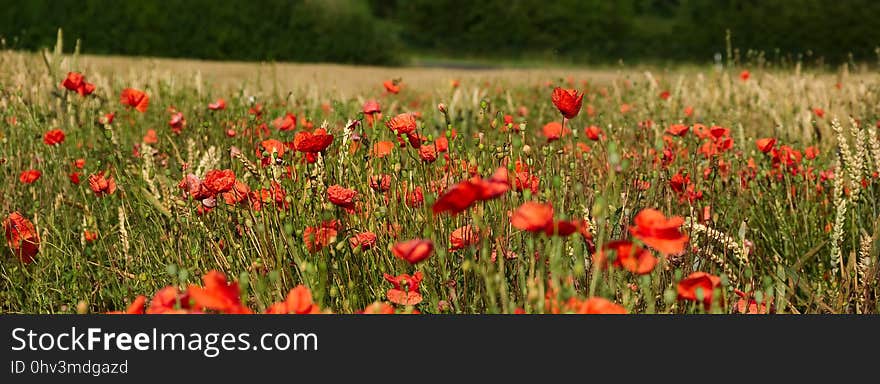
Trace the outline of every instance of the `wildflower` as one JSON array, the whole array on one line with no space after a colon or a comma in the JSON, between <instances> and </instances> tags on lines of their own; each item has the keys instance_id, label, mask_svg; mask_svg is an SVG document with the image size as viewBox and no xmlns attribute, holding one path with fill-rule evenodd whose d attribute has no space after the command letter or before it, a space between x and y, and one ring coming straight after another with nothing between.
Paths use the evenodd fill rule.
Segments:
<instances>
[{"instance_id":1,"label":"wildflower","mask_svg":"<svg viewBox=\"0 0 880 384\"><path fill-rule=\"evenodd\" d=\"M235 175L233 171L229 169L224 170L210 170L205 176L202 185L207 189L210 194L214 195L230 191L233 187L236 181Z\"/></svg>"},{"instance_id":2,"label":"wildflower","mask_svg":"<svg viewBox=\"0 0 880 384\"><path fill-rule=\"evenodd\" d=\"M370 188L377 192L385 192L389 190L391 181L391 176L386 174L380 175L374 175L369 178L369 184Z\"/></svg>"},{"instance_id":3,"label":"wildflower","mask_svg":"<svg viewBox=\"0 0 880 384\"><path fill-rule=\"evenodd\" d=\"M549 228L552 233L553 225L553 209L551 205L535 202L526 202L516 209L510 219L511 225L519 229L535 233L545 231Z\"/></svg>"},{"instance_id":4,"label":"wildflower","mask_svg":"<svg viewBox=\"0 0 880 384\"><path fill-rule=\"evenodd\" d=\"M584 129L584 133L589 140L595 141L599 140L605 136L604 132L598 127L594 125L590 125Z\"/></svg>"},{"instance_id":5,"label":"wildflower","mask_svg":"<svg viewBox=\"0 0 880 384\"><path fill-rule=\"evenodd\" d=\"M47 145L51 146L56 145L62 143L65 139L65 134L63 130L59 129L54 129L46 132L43 138L43 142Z\"/></svg>"},{"instance_id":6,"label":"wildflower","mask_svg":"<svg viewBox=\"0 0 880 384\"><path fill-rule=\"evenodd\" d=\"M566 305L576 314L627 314L626 309L622 306L600 297L592 297L585 300L574 300Z\"/></svg>"},{"instance_id":7,"label":"wildflower","mask_svg":"<svg viewBox=\"0 0 880 384\"><path fill-rule=\"evenodd\" d=\"M437 151L435 145L431 144L429 145L420 145L418 154L421 160L427 163L433 163L437 158Z\"/></svg>"},{"instance_id":8,"label":"wildflower","mask_svg":"<svg viewBox=\"0 0 880 384\"><path fill-rule=\"evenodd\" d=\"M409 134L415 131L417 123L416 124L415 116L411 113L402 113L390 119L386 124L389 129L399 135Z\"/></svg>"},{"instance_id":9,"label":"wildflower","mask_svg":"<svg viewBox=\"0 0 880 384\"><path fill-rule=\"evenodd\" d=\"M701 291L703 304L708 308L711 304L715 296L714 289L720 287L721 283L721 279L717 276L712 275L704 272L693 272L684 279L681 280L677 285L678 298L681 300L698 301L697 292Z\"/></svg>"},{"instance_id":10,"label":"wildflower","mask_svg":"<svg viewBox=\"0 0 880 384\"><path fill-rule=\"evenodd\" d=\"M395 146L393 142L387 141L379 141L374 144L371 153L371 155L376 158L381 158L386 156L390 154Z\"/></svg>"},{"instance_id":11,"label":"wildflower","mask_svg":"<svg viewBox=\"0 0 880 384\"><path fill-rule=\"evenodd\" d=\"M182 112L176 112L172 114L172 115L168 123L172 130L176 134L181 134L182 130L186 125L186 121Z\"/></svg>"},{"instance_id":12,"label":"wildflower","mask_svg":"<svg viewBox=\"0 0 880 384\"><path fill-rule=\"evenodd\" d=\"M739 76L742 81L747 81L750 77L750 72L747 70L743 70L740 74Z\"/></svg>"},{"instance_id":13,"label":"wildflower","mask_svg":"<svg viewBox=\"0 0 880 384\"><path fill-rule=\"evenodd\" d=\"M387 274L383 274L384 279L394 286L386 292L386 297L393 303L403 305L415 305L420 303L423 299L419 291L420 284L423 279L423 275L420 270L411 276L406 274L395 276Z\"/></svg>"},{"instance_id":14,"label":"wildflower","mask_svg":"<svg viewBox=\"0 0 880 384\"><path fill-rule=\"evenodd\" d=\"M22 172L19 177L19 181L24 184L30 184L38 180L41 176L41 172L35 169L31 169Z\"/></svg>"},{"instance_id":15,"label":"wildflower","mask_svg":"<svg viewBox=\"0 0 880 384\"><path fill-rule=\"evenodd\" d=\"M289 291L284 301L277 302L269 306L265 312L267 314L318 314L322 312L320 308L314 301L310 289L303 285L299 285Z\"/></svg>"},{"instance_id":16,"label":"wildflower","mask_svg":"<svg viewBox=\"0 0 880 384\"><path fill-rule=\"evenodd\" d=\"M40 242L39 235L33 223L18 212L11 212L3 222L3 226L7 245L14 255L18 256L22 263L28 264L33 262L35 256L39 250Z\"/></svg>"},{"instance_id":17,"label":"wildflower","mask_svg":"<svg viewBox=\"0 0 880 384\"><path fill-rule=\"evenodd\" d=\"M399 84L399 81L395 80L388 80L383 82L383 85L386 91L393 94L397 94L399 93L401 88Z\"/></svg>"},{"instance_id":18,"label":"wildflower","mask_svg":"<svg viewBox=\"0 0 880 384\"><path fill-rule=\"evenodd\" d=\"M571 119L577 116L580 111L584 94L582 93L579 94L577 90L568 90L558 87L553 90L551 99L553 103L564 117L567 119Z\"/></svg>"},{"instance_id":19,"label":"wildflower","mask_svg":"<svg viewBox=\"0 0 880 384\"><path fill-rule=\"evenodd\" d=\"M143 137L141 141L145 144L154 144L158 142L158 136L155 130L151 129L149 129Z\"/></svg>"},{"instance_id":20,"label":"wildflower","mask_svg":"<svg viewBox=\"0 0 880 384\"><path fill-rule=\"evenodd\" d=\"M294 138L294 148L298 151L306 153L317 153L322 152L332 143L334 136L329 134L323 129L318 128L313 132L302 131L296 134Z\"/></svg>"},{"instance_id":21,"label":"wildflower","mask_svg":"<svg viewBox=\"0 0 880 384\"><path fill-rule=\"evenodd\" d=\"M682 234L679 230L684 221L682 217L676 216L667 219L663 213L654 209L649 208L641 211L637 214L634 220L636 226L632 226L628 229L633 236L649 246L665 254L677 254L684 251L684 247L689 239L687 235Z\"/></svg>"},{"instance_id":22,"label":"wildflower","mask_svg":"<svg viewBox=\"0 0 880 384\"><path fill-rule=\"evenodd\" d=\"M355 235L349 239L349 243L352 248L361 248L362 250L366 250L370 249L375 246L377 241L377 237L375 233L371 232L363 232Z\"/></svg>"},{"instance_id":23,"label":"wildflower","mask_svg":"<svg viewBox=\"0 0 880 384\"><path fill-rule=\"evenodd\" d=\"M195 285L190 285L187 290L189 297L193 300L195 310L211 309L221 313L238 314L244 314L251 313L251 310L241 303L239 287L237 282L228 282L224 274L215 270L212 270L203 276L204 287L199 287Z\"/></svg>"},{"instance_id":24,"label":"wildflower","mask_svg":"<svg viewBox=\"0 0 880 384\"><path fill-rule=\"evenodd\" d=\"M69 72L66 78L63 80L61 85L68 90L77 92L80 96L85 96L89 95L93 93L95 89L95 85L91 83L86 82L84 77L81 73L77 72Z\"/></svg>"},{"instance_id":25,"label":"wildflower","mask_svg":"<svg viewBox=\"0 0 880 384\"><path fill-rule=\"evenodd\" d=\"M98 197L102 197L114 193L116 189L116 182L112 176L108 178L103 175L106 173L103 171L90 175L88 179L90 188L94 193Z\"/></svg>"},{"instance_id":26,"label":"wildflower","mask_svg":"<svg viewBox=\"0 0 880 384\"><path fill-rule=\"evenodd\" d=\"M689 130L689 126L684 124L673 124L666 130L666 134L667 133L674 136L684 136Z\"/></svg>"},{"instance_id":27,"label":"wildflower","mask_svg":"<svg viewBox=\"0 0 880 384\"><path fill-rule=\"evenodd\" d=\"M274 127L280 131L287 131L292 130L296 128L296 116L290 113L288 113L283 116L276 118L272 123Z\"/></svg>"},{"instance_id":28,"label":"wildflower","mask_svg":"<svg viewBox=\"0 0 880 384\"><path fill-rule=\"evenodd\" d=\"M430 240L422 239L413 239L395 244L391 250L395 257L402 259L412 264L418 263L424 260L430 256L433 250L433 244Z\"/></svg>"},{"instance_id":29,"label":"wildflower","mask_svg":"<svg viewBox=\"0 0 880 384\"><path fill-rule=\"evenodd\" d=\"M769 153L773 148L776 143L776 138L762 138L757 140L756 141L756 145L759 150L764 153Z\"/></svg>"},{"instance_id":30,"label":"wildflower","mask_svg":"<svg viewBox=\"0 0 880 384\"><path fill-rule=\"evenodd\" d=\"M353 207L355 199L357 198L357 193L355 190L342 187L338 185L333 185L327 188L327 194L328 200L335 205L342 207L350 208Z\"/></svg>"},{"instance_id":31,"label":"wildflower","mask_svg":"<svg viewBox=\"0 0 880 384\"><path fill-rule=\"evenodd\" d=\"M593 255L593 262L602 267L607 267L608 251L613 251L616 256L612 264L613 266L625 269L635 274L649 274L655 267L658 261L648 250L632 243L633 242L619 240L610 242L604 246L602 250Z\"/></svg>"},{"instance_id":32,"label":"wildflower","mask_svg":"<svg viewBox=\"0 0 880 384\"><path fill-rule=\"evenodd\" d=\"M208 104L208 109L214 111L220 110L224 110L226 107L226 103L224 99L223 98L219 98L214 102Z\"/></svg>"},{"instance_id":33,"label":"wildflower","mask_svg":"<svg viewBox=\"0 0 880 384\"><path fill-rule=\"evenodd\" d=\"M145 113L149 105L149 96L143 91L131 88L127 88L122 91L120 98L120 102L126 106L135 108L138 112Z\"/></svg>"},{"instance_id":34,"label":"wildflower","mask_svg":"<svg viewBox=\"0 0 880 384\"><path fill-rule=\"evenodd\" d=\"M314 253L334 242L338 232L338 221L333 220L324 222L318 227L306 227L306 228L303 234L303 240L309 252Z\"/></svg>"},{"instance_id":35,"label":"wildflower","mask_svg":"<svg viewBox=\"0 0 880 384\"><path fill-rule=\"evenodd\" d=\"M474 229L472 225L465 225L455 230L449 235L450 251L459 250L478 243L480 239L478 233Z\"/></svg>"},{"instance_id":36,"label":"wildflower","mask_svg":"<svg viewBox=\"0 0 880 384\"><path fill-rule=\"evenodd\" d=\"M454 215L458 214L473 205L476 201L489 200L498 197L509 191L510 187L507 174L507 169L503 168L498 168L494 174L488 179L484 180L478 177L466 180L459 183L452 187L437 199L432 207L433 214L437 214L447 211Z\"/></svg>"}]
</instances>

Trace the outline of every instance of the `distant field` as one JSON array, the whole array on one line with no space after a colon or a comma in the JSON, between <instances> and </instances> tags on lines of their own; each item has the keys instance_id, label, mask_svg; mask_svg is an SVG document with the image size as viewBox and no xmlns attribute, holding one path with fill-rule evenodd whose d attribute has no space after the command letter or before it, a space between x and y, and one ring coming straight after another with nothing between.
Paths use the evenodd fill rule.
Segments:
<instances>
[{"instance_id":1,"label":"distant field","mask_svg":"<svg viewBox=\"0 0 880 384\"><path fill-rule=\"evenodd\" d=\"M148 73L156 73L162 76L174 75L180 78L199 71L205 79L213 82L219 86L236 88L243 85L272 89L276 87L280 90L306 89L317 87L326 92L349 95L374 89L381 79L401 78L408 86L418 89L448 88L452 80L466 81L481 80L502 81L513 85L534 84L556 78L572 77L608 83L617 75L616 71L583 69L579 70L563 69L478 69L423 67L377 67L330 64L255 63L199 61L195 60L93 56L85 55L82 61L85 68L94 67L98 72L125 75Z\"/></svg>"}]
</instances>

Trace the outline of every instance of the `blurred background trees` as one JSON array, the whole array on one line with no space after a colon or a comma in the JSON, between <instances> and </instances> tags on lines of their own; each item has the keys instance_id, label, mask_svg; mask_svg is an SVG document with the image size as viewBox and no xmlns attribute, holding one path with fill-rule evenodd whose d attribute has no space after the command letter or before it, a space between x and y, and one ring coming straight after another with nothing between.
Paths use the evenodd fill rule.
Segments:
<instances>
[{"instance_id":1,"label":"blurred background trees","mask_svg":"<svg viewBox=\"0 0 880 384\"><path fill-rule=\"evenodd\" d=\"M401 64L410 56L423 57L533 59L580 63L659 61L709 62L715 53L725 53L725 31L730 30L733 44L744 56L748 50L763 52L768 60L799 57L831 63L877 60L876 48L880 43L880 28L874 27L880 16L880 1L864 0L485 0L257 0L240 1L176 0L125 2L110 0L0 0L0 33L9 48L30 50L53 45L57 28L63 28L66 36L81 39L86 53L180 57L231 60L264 60L377 64Z\"/></svg>"}]
</instances>

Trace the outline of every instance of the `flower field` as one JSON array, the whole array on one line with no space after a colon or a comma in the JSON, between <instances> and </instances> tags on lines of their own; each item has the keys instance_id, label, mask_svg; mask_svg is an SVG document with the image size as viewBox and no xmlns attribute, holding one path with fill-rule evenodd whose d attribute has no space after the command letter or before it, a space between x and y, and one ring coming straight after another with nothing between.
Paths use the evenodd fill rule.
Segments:
<instances>
[{"instance_id":1,"label":"flower field","mask_svg":"<svg viewBox=\"0 0 880 384\"><path fill-rule=\"evenodd\" d=\"M82 65L79 57L57 51L40 56L0 51L0 210L5 236L0 256L0 313L416 313L427 314L598 313L661 314L878 313L880 158L880 76L848 65L833 72L813 72L799 67L746 62L714 68L620 70L594 79L589 72L522 78L440 72L443 85L407 81L409 75L352 79L370 86L343 94L316 80L308 87L251 86L245 82L220 85L183 71L168 76Z\"/></svg>"}]
</instances>

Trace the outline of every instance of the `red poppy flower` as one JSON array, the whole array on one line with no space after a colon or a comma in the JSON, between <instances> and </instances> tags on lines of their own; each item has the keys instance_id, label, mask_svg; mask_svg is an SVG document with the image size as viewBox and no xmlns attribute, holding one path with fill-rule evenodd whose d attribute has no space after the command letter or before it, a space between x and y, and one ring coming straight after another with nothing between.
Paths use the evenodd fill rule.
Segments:
<instances>
[{"instance_id":1,"label":"red poppy flower","mask_svg":"<svg viewBox=\"0 0 880 384\"><path fill-rule=\"evenodd\" d=\"M127 88L122 91L120 98L120 102L126 106L135 108L138 112L145 113L149 105L149 96L143 91L131 88Z\"/></svg>"},{"instance_id":2,"label":"red poppy flower","mask_svg":"<svg viewBox=\"0 0 880 384\"><path fill-rule=\"evenodd\" d=\"M296 116L290 113L288 113L283 116L276 118L272 123L275 128L281 131L287 131L292 130L296 128Z\"/></svg>"},{"instance_id":3,"label":"red poppy flower","mask_svg":"<svg viewBox=\"0 0 880 384\"><path fill-rule=\"evenodd\" d=\"M597 141L601 139L601 138L605 136L604 132L598 127L594 125L591 125L585 128L584 132L587 138L593 141Z\"/></svg>"},{"instance_id":4,"label":"red poppy flower","mask_svg":"<svg viewBox=\"0 0 880 384\"><path fill-rule=\"evenodd\" d=\"M317 314L321 313L320 307L314 301L310 289L303 285L299 285L290 290L284 301L272 304L265 312L267 314Z\"/></svg>"},{"instance_id":5,"label":"red poppy flower","mask_svg":"<svg viewBox=\"0 0 880 384\"><path fill-rule=\"evenodd\" d=\"M689 126L684 124L673 124L666 130L666 134L667 133L674 136L684 136L689 130Z\"/></svg>"},{"instance_id":6,"label":"red poppy flower","mask_svg":"<svg viewBox=\"0 0 880 384\"><path fill-rule=\"evenodd\" d=\"M71 182L77 185L80 183L80 178L81 174L78 172L73 172L68 175L68 176Z\"/></svg>"},{"instance_id":7,"label":"red poppy flower","mask_svg":"<svg viewBox=\"0 0 880 384\"><path fill-rule=\"evenodd\" d=\"M393 288L389 289L386 294L386 298L393 303L401 305L414 305L418 304L422 301L422 297L419 291L420 284L423 279L423 275L420 270L413 275L403 274L398 276L394 276L387 274L383 274L384 279L392 284Z\"/></svg>"},{"instance_id":8,"label":"red poppy flower","mask_svg":"<svg viewBox=\"0 0 880 384\"><path fill-rule=\"evenodd\" d=\"M285 149L285 145L281 141L273 139L268 139L261 142L260 144L261 150L270 154L274 152L276 155L276 157L280 157L284 155ZM262 153L258 153L258 157L263 157Z\"/></svg>"},{"instance_id":9,"label":"red poppy flower","mask_svg":"<svg viewBox=\"0 0 880 384\"><path fill-rule=\"evenodd\" d=\"M430 256L433 250L433 244L430 240L422 239L414 239L395 244L392 249L392 253L398 258L405 260L411 264L415 264L424 260Z\"/></svg>"},{"instance_id":10,"label":"red poppy flower","mask_svg":"<svg viewBox=\"0 0 880 384\"><path fill-rule=\"evenodd\" d=\"M813 112L816 116L817 117L821 119L824 118L825 114L825 111L821 108L816 107L818 108L813 108Z\"/></svg>"},{"instance_id":11,"label":"red poppy flower","mask_svg":"<svg viewBox=\"0 0 880 384\"><path fill-rule=\"evenodd\" d=\"M374 302L366 307L363 311L359 312L359 314L375 314L386 315L395 314L395 310L394 306L386 302Z\"/></svg>"},{"instance_id":12,"label":"red poppy flower","mask_svg":"<svg viewBox=\"0 0 880 384\"><path fill-rule=\"evenodd\" d=\"M420 159L426 163L430 163L434 162L437 158L437 152L436 147L432 144L427 145L421 145L418 152Z\"/></svg>"},{"instance_id":13,"label":"red poppy flower","mask_svg":"<svg viewBox=\"0 0 880 384\"><path fill-rule=\"evenodd\" d=\"M155 130L151 129L148 129L146 133L142 139L143 143L148 144L154 144L158 142L158 136Z\"/></svg>"},{"instance_id":14,"label":"red poppy flower","mask_svg":"<svg viewBox=\"0 0 880 384\"><path fill-rule=\"evenodd\" d=\"M737 301L735 308L735 312L742 314L767 314L773 311L773 297L766 297L759 304L752 295L744 292L738 289L734 289L735 294L740 297Z\"/></svg>"},{"instance_id":15,"label":"red poppy flower","mask_svg":"<svg viewBox=\"0 0 880 384\"><path fill-rule=\"evenodd\" d=\"M220 272L213 270L203 276L204 287L200 287L195 285L190 285L187 291L194 305L194 309L199 310L210 309L221 313L236 314L246 314L251 313L251 310L241 303L240 292L237 282L227 282L226 276Z\"/></svg>"},{"instance_id":16,"label":"red poppy flower","mask_svg":"<svg viewBox=\"0 0 880 384\"><path fill-rule=\"evenodd\" d=\"M77 159L76 159L73 164L75 168L82 169L83 169L86 163L85 159L81 158Z\"/></svg>"},{"instance_id":17,"label":"red poppy flower","mask_svg":"<svg viewBox=\"0 0 880 384\"><path fill-rule=\"evenodd\" d=\"M87 230L83 230L83 239L86 243L90 243L95 241L98 237L98 233L96 232L91 231Z\"/></svg>"},{"instance_id":18,"label":"red poppy flower","mask_svg":"<svg viewBox=\"0 0 880 384\"><path fill-rule=\"evenodd\" d=\"M77 92L80 96L86 96L91 94L94 92L95 88L94 84L86 82L84 77L81 73L75 72L69 72L66 78L62 81L62 86L68 90Z\"/></svg>"},{"instance_id":19,"label":"red poppy flower","mask_svg":"<svg viewBox=\"0 0 880 384\"><path fill-rule=\"evenodd\" d=\"M762 138L756 140L756 144L759 150L764 153L769 153L773 148L777 140L774 138Z\"/></svg>"},{"instance_id":20,"label":"red poppy flower","mask_svg":"<svg viewBox=\"0 0 880 384\"><path fill-rule=\"evenodd\" d=\"M569 90L558 87L556 87L553 91L551 99L553 103L564 117L567 119L571 119L577 116L581 108L584 94L582 93L578 94L578 90Z\"/></svg>"},{"instance_id":21,"label":"red poppy flower","mask_svg":"<svg viewBox=\"0 0 880 384\"><path fill-rule=\"evenodd\" d=\"M226 103L224 99L222 98L218 98L215 102L211 103L208 104L208 109L214 111L220 110L224 110L226 107Z\"/></svg>"},{"instance_id":22,"label":"red poppy flower","mask_svg":"<svg viewBox=\"0 0 880 384\"><path fill-rule=\"evenodd\" d=\"M449 235L450 251L458 250L479 243L480 239L479 235L471 225L466 225L455 230Z\"/></svg>"},{"instance_id":23,"label":"red poppy flower","mask_svg":"<svg viewBox=\"0 0 880 384\"><path fill-rule=\"evenodd\" d=\"M112 123L115 117L115 113L110 112L112 113L107 113L100 117L99 119L99 123L103 125L108 125Z\"/></svg>"},{"instance_id":24,"label":"red poppy flower","mask_svg":"<svg viewBox=\"0 0 880 384\"><path fill-rule=\"evenodd\" d=\"M553 209L551 205L534 202L526 202L516 209L513 213L510 219L511 225L519 229L535 233L545 231L549 228L552 234L553 226Z\"/></svg>"},{"instance_id":25,"label":"red poppy flower","mask_svg":"<svg viewBox=\"0 0 880 384\"><path fill-rule=\"evenodd\" d=\"M51 130L45 133L43 140L44 143L51 146L56 145L62 143L65 139L65 134L63 130L59 129L54 129L56 130Z\"/></svg>"},{"instance_id":26,"label":"red poppy flower","mask_svg":"<svg viewBox=\"0 0 880 384\"><path fill-rule=\"evenodd\" d=\"M338 222L334 220L332 221L323 222L320 227L306 227L306 228L303 234L303 241L310 253L314 253L331 244L335 239L338 233Z\"/></svg>"},{"instance_id":27,"label":"red poppy flower","mask_svg":"<svg viewBox=\"0 0 880 384\"><path fill-rule=\"evenodd\" d=\"M230 205L234 205L242 202L247 199L248 195L250 192L250 187L246 184L239 180L235 180L232 188L228 192L224 192L221 196L226 203Z\"/></svg>"},{"instance_id":28,"label":"red poppy flower","mask_svg":"<svg viewBox=\"0 0 880 384\"><path fill-rule=\"evenodd\" d=\"M356 248L360 247L362 250L366 250L370 249L375 246L377 241L377 237L375 233L371 232L363 232L355 235L349 239L349 243L352 248Z\"/></svg>"},{"instance_id":29,"label":"red poppy flower","mask_svg":"<svg viewBox=\"0 0 880 384\"><path fill-rule=\"evenodd\" d=\"M364 103L362 110L363 113L369 115L379 113L382 111L378 102L374 100L369 100Z\"/></svg>"},{"instance_id":30,"label":"red poppy flower","mask_svg":"<svg viewBox=\"0 0 880 384\"><path fill-rule=\"evenodd\" d=\"M397 134L402 135L409 134L415 131L417 126L416 120L414 114L410 113L402 113L392 118L386 122L386 127Z\"/></svg>"},{"instance_id":31,"label":"red poppy flower","mask_svg":"<svg viewBox=\"0 0 880 384\"><path fill-rule=\"evenodd\" d=\"M374 175L369 178L369 182L370 188L377 192L384 192L390 190L391 179L390 175L384 174L380 175Z\"/></svg>"},{"instance_id":32,"label":"red poppy flower","mask_svg":"<svg viewBox=\"0 0 880 384\"><path fill-rule=\"evenodd\" d=\"M667 100L669 99L671 94L670 93L670 92L665 90L661 92L659 96L661 100Z\"/></svg>"},{"instance_id":33,"label":"red poppy flower","mask_svg":"<svg viewBox=\"0 0 880 384\"><path fill-rule=\"evenodd\" d=\"M400 91L400 86L397 81L392 80L388 80L383 82L383 85L386 91L393 94L398 94Z\"/></svg>"},{"instance_id":34,"label":"red poppy flower","mask_svg":"<svg viewBox=\"0 0 880 384\"><path fill-rule=\"evenodd\" d=\"M809 160L815 159L818 156L819 152L818 148L815 146L811 146L806 148L804 152L804 156Z\"/></svg>"},{"instance_id":35,"label":"red poppy flower","mask_svg":"<svg viewBox=\"0 0 880 384\"><path fill-rule=\"evenodd\" d=\"M494 199L510 190L510 184L508 178L508 172L506 168L498 168L490 178L485 180L477 177L460 182L451 188L437 199L432 207L433 214L437 214L447 211L455 215L467 209L477 201Z\"/></svg>"},{"instance_id":36,"label":"red poppy flower","mask_svg":"<svg viewBox=\"0 0 880 384\"><path fill-rule=\"evenodd\" d=\"M704 272L693 272L677 284L678 297L680 300L697 301L697 291L702 290L702 300L707 309L711 304L714 297L714 289L721 286L721 279L717 276L712 275Z\"/></svg>"},{"instance_id":37,"label":"red poppy flower","mask_svg":"<svg viewBox=\"0 0 880 384\"><path fill-rule=\"evenodd\" d=\"M146 297L142 295L138 295L126 309L125 311L111 311L106 314L116 314L137 315L141 315L145 313L145 309Z\"/></svg>"},{"instance_id":38,"label":"red poppy flower","mask_svg":"<svg viewBox=\"0 0 880 384\"><path fill-rule=\"evenodd\" d=\"M324 151L332 142L335 136L327 134L325 130L320 128L312 132L301 131L296 134L294 138L294 148L298 151L308 153L316 153Z\"/></svg>"},{"instance_id":39,"label":"red poppy flower","mask_svg":"<svg viewBox=\"0 0 880 384\"><path fill-rule=\"evenodd\" d=\"M405 198L406 200L406 205L413 208L416 208L421 206L424 200L423 190L421 186L417 186L412 190L407 190Z\"/></svg>"},{"instance_id":40,"label":"red poppy flower","mask_svg":"<svg viewBox=\"0 0 880 384\"><path fill-rule=\"evenodd\" d=\"M186 125L186 121L182 112L176 112L172 114L172 115L168 123L172 130L176 134L181 134L182 130Z\"/></svg>"},{"instance_id":41,"label":"red poppy flower","mask_svg":"<svg viewBox=\"0 0 880 384\"><path fill-rule=\"evenodd\" d=\"M528 165L520 160L517 160L515 164L515 171L516 175L515 182L516 191L521 192L526 189L530 189L533 194L538 192L538 189L540 181L538 177L530 172Z\"/></svg>"},{"instance_id":42,"label":"red poppy flower","mask_svg":"<svg viewBox=\"0 0 880 384\"><path fill-rule=\"evenodd\" d=\"M19 177L19 181L24 184L30 184L38 180L41 176L41 172L35 169L31 169L22 172Z\"/></svg>"},{"instance_id":43,"label":"red poppy flower","mask_svg":"<svg viewBox=\"0 0 880 384\"><path fill-rule=\"evenodd\" d=\"M39 250L40 242L39 235L33 223L18 212L11 212L3 222L7 245L14 255L18 256L22 263L28 264L32 262Z\"/></svg>"},{"instance_id":44,"label":"red poppy flower","mask_svg":"<svg viewBox=\"0 0 880 384\"><path fill-rule=\"evenodd\" d=\"M546 123L542 128L542 134L546 137L548 142L551 142L560 138L568 132L568 129L563 127L563 125L559 122L553 122Z\"/></svg>"},{"instance_id":45,"label":"red poppy flower","mask_svg":"<svg viewBox=\"0 0 880 384\"><path fill-rule=\"evenodd\" d=\"M568 307L576 314L627 314L626 309L622 306L600 297L593 297L582 301L576 300L572 303L568 304Z\"/></svg>"},{"instance_id":46,"label":"red poppy flower","mask_svg":"<svg viewBox=\"0 0 880 384\"><path fill-rule=\"evenodd\" d=\"M391 153L395 146L394 142L386 141L377 141L373 146L371 153L372 156L376 158L381 158L386 156Z\"/></svg>"},{"instance_id":47,"label":"red poppy flower","mask_svg":"<svg viewBox=\"0 0 880 384\"><path fill-rule=\"evenodd\" d=\"M328 200L335 205L343 207L352 207L357 196L357 192L355 190L342 187L338 185L333 185L327 188L327 194Z\"/></svg>"},{"instance_id":48,"label":"red poppy flower","mask_svg":"<svg viewBox=\"0 0 880 384\"><path fill-rule=\"evenodd\" d=\"M95 174L90 175L88 179L90 188L96 196L101 197L114 193L116 189L116 185L115 181L113 177L106 178L104 175L105 172L102 171Z\"/></svg>"},{"instance_id":49,"label":"red poppy flower","mask_svg":"<svg viewBox=\"0 0 880 384\"><path fill-rule=\"evenodd\" d=\"M613 266L625 269L635 274L649 274L655 267L658 261L651 253L651 252L628 241L617 241L608 242L603 248L593 256L593 261L602 268L606 267L608 257L606 252L614 251L616 257L612 264Z\"/></svg>"},{"instance_id":50,"label":"red poppy flower","mask_svg":"<svg viewBox=\"0 0 880 384\"><path fill-rule=\"evenodd\" d=\"M684 221L682 217L676 216L667 219L663 213L654 209L648 208L639 212L634 219L635 225L630 227L630 232L633 236L649 246L665 254L677 254L683 252L686 244L689 240L688 236L681 233L679 229Z\"/></svg>"},{"instance_id":51,"label":"red poppy flower","mask_svg":"<svg viewBox=\"0 0 880 384\"><path fill-rule=\"evenodd\" d=\"M750 72L747 70L743 70L740 74L740 79L743 81L747 81L750 77Z\"/></svg>"},{"instance_id":52,"label":"red poppy flower","mask_svg":"<svg viewBox=\"0 0 880 384\"><path fill-rule=\"evenodd\" d=\"M168 286L155 293L147 308L146 314L180 314L193 313L190 306L190 299L188 293L181 293L175 286Z\"/></svg>"},{"instance_id":53,"label":"red poppy flower","mask_svg":"<svg viewBox=\"0 0 880 384\"><path fill-rule=\"evenodd\" d=\"M230 191L233 187L236 181L235 175L233 171L229 169L224 170L210 170L205 176L202 185L207 189L210 194L214 195Z\"/></svg>"},{"instance_id":54,"label":"red poppy flower","mask_svg":"<svg viewBox=\"0 0 880 384\"><path fill-rule=\"evenodd\" d=\"M449 143L448 139L444 136L441 136L435 140L436 151L441 153L446 152L447 152L449 147Z\"/></svg>"}]
</instances>

